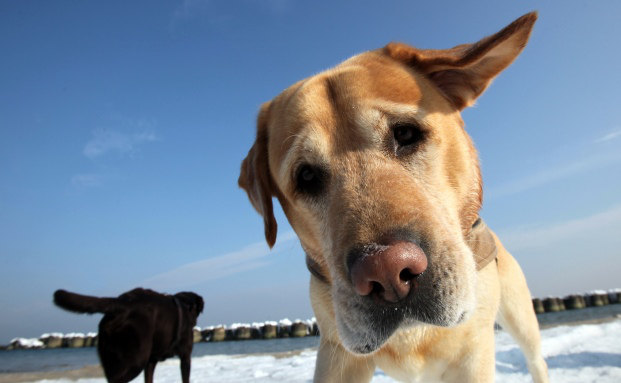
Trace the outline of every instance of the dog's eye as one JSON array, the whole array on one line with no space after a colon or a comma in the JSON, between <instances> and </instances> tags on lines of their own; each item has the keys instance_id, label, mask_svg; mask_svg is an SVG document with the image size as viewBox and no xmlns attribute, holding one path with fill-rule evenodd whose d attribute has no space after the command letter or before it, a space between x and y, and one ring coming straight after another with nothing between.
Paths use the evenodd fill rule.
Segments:
<instances>
[{"instance_id":1,"label":"dog's eye","mask_svg":"<svg viewBox=\"0 0 621 383\"><path fill-rule=\"evenodd\" d=\"M409 123L400 123L393 126L393 133L394 139L398 147L405 147L417 144L419 142L424 138L424 134L420 128L417 125Z\"/></svg>"},{"instance_id":2,"label":"dog's eye","mask_svg":"<svg viewBox=\"0 0 621 383\"><path fill-rule=\"evenodd\" d=\"M297 188L302 193L310 195L316 195L320 193L324 183L325 175L324 171L320 168L311 165L305 164L299 167L298 169L296 178Z\"/></svg>"}]
</instances>

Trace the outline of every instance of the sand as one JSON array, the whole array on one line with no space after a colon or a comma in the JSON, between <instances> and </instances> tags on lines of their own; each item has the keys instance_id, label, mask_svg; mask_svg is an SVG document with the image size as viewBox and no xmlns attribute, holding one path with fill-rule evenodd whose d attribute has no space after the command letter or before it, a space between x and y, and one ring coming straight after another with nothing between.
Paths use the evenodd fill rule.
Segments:
<instances>
[{"instance_id":1,"label":"sand","mask_svg":"<svg viewBox=\"0 0 621 383\"><path fill-rule=\"evenodd\" d=\"M0 374L0 383L14 383L33 382L43 380L55 380L60 379L77 380L81 378L95 378L104 377L103 371L100 365L95 365L91 366L87 366L79 369L63 371L36 372L16 373L4 373Z\"/></svg>"}]
</instances>

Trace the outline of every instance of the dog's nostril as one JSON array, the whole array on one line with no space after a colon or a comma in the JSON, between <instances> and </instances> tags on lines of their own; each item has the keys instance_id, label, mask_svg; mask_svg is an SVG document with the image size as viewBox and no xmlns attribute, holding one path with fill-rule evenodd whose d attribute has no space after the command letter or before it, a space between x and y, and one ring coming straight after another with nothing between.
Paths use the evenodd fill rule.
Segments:
<instances>
[{"instance_id":1,"label":"dog's nostril","mask_svg":"<svg viewBox=\"0 0 621 383\"><path fill-rule=\"evenodd\" d=\"M371 282L371 294L381 295L384 291L385 290L384 287L378 282L375 281Z\"/></svg>"},{"instance_id":2,"label":"dog's nostril","mask_svg":"<svg viewBox=\"0 0 621 383\"><path fill-rule=\"evenodd\" d=\"M400 281L405 282L403 283L408 283L418 277L421 274L414 274L408 267L400 272L399 277Z\"/></svg>"}]
</instances>

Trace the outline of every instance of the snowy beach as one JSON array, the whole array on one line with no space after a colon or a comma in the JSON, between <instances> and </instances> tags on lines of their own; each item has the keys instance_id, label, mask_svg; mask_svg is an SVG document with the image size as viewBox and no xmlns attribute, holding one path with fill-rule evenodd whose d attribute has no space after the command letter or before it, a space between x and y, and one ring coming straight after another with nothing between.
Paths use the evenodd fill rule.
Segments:
<instances>
[{"instance_id":1,"label":"snowy beach","mask_svg":"<svg viewBox=\"0 0 621 383\"><path fill-rule=\"evenodd\" d=\"M605 323L555 327L542 330L542 344L543 352L549 367L551 382L580 382L615 383L621 381L621 319L616 319ZM191 381L199 382L311 382L316 356L316 349L304 350L277 354L233 355L218 355L193 357ZM496 381L512 383L531 382L524 359L519 349L507 333L499 331L496 337ZM40 374L0 374L0 382L25 382L66 383L76 381L80 383L105 383L104 377L92 377L101 371L91 367L77 371L59 372L45 376ZM155 382L164 383L180 381L179 362L175 358L158 364L155 374ZM372 383L395 382L378 369L372 379ZM143 382L142 374L132 382Z\"/></svg>"}]
</instances>

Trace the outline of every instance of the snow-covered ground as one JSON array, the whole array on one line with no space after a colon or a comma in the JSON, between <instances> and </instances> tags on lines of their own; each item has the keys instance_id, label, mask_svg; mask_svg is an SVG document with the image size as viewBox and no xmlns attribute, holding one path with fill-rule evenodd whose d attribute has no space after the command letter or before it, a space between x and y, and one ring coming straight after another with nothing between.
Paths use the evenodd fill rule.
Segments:
<instances>
[{"instance_id":1,"label":"snow-covered ground","mask_svg":"<svg viewBox=\"0 0 621 383\"><path fill-rule=\"evenodd\" d=\"M567 383L577 382L617 383L621 382L621 320L616 320L605 324L556 327L542 331L543 343L543 352L549 367L551 381ZM197 357L192 360L191 381L199 382L311 382L316 356L315 350L307 350L298 355L277 358L273 356L226 356L222 355ZM496 338L497 353L496 370L496 381L504 383L531 382L522 353L507 333L499 332ZM158 365L155 372L155 382L159 383L180 382L179 362L175 359L171 359ZM378 369L372 381L374 383L395 382ZM105 379L80 379L79 383L105 383ZM45 380L46 383L65 383L69 380ZM132 381L138 383L143 381L142 375Z\"/></svg>"}]
</instances>

